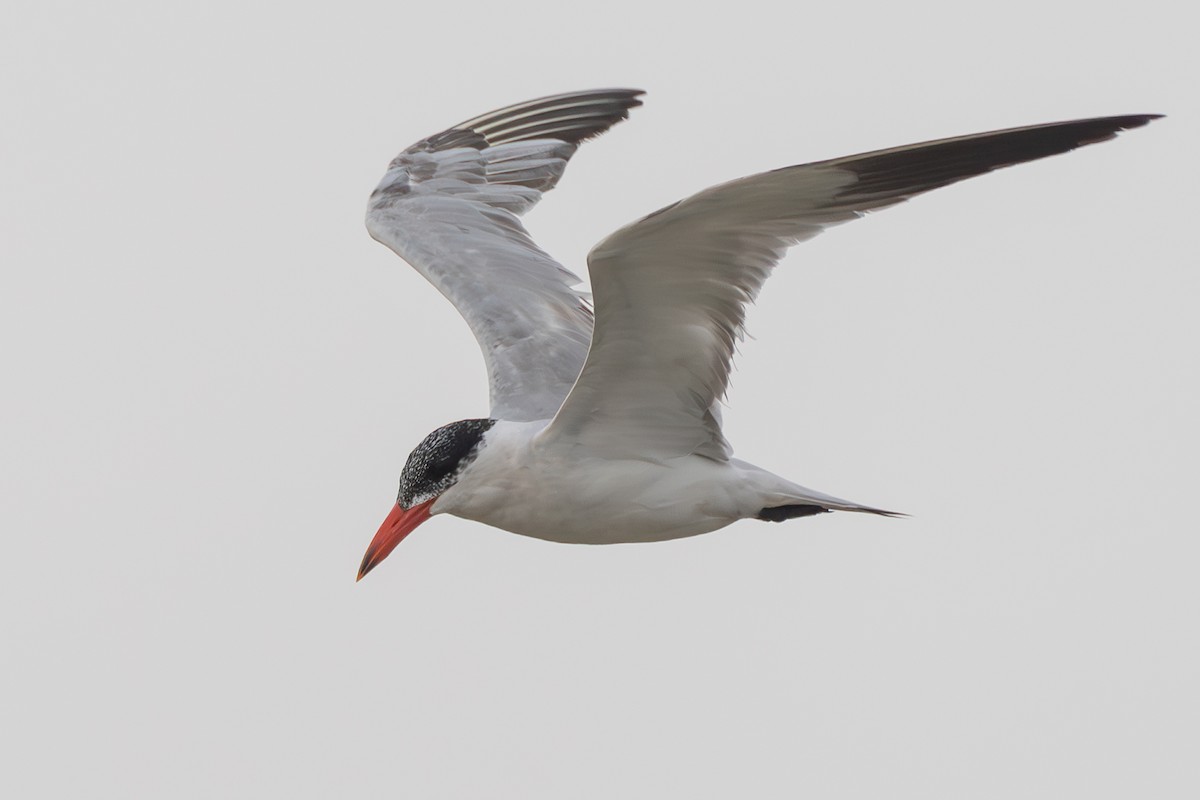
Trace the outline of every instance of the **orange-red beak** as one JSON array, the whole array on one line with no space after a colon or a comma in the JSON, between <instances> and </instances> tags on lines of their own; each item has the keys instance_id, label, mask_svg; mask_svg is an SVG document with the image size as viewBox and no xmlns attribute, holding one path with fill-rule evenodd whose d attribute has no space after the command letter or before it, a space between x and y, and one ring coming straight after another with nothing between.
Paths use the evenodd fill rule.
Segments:
<instances>
[{"instance_id":1,"label":"orange-red beak","mask_svg":"<svg viewBox=\"0 0 1200 800\"><path fill-rule=\"evenodd\" d=\"M405 537L431 516L431 508L437 497L405 510L397 503L384 521L367 549L359 570L356 581L361 579L390 554Z\"/></svg>"}]
</instances>

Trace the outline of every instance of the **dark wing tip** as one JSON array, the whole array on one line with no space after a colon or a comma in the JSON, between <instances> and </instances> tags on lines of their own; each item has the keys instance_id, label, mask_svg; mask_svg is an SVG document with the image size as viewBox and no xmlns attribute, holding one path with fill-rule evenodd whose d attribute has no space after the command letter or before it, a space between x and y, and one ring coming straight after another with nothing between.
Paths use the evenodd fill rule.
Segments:
<instances>
[{"instance_id":1,"label":"dark wing tip","mask_svg":"<svg viewBox=\"0 0 1200 800\"><path fill-rule=\"evenodd\" d=\"M1154 120L1165 118L1165 114L1152 113L1150 114L1144 114L1126 115L1122 117L1111 118L1114 119L1122 119L1128 121L1128 128L1140 127L1145 125Z\"/></svg>"},{"instance_id":2,"label":"dark wing tip","mask_svg":"<svg viewBox=\"0 0 1200 800\"><path fill-rule=\"evenodd\" d=\"M845 189L843 194L888 197L909 196L1012 165L1068 152L1080 147L1113 139L1119 132L1143 126L1163 115L1140 114L1075 120L1015 128L928 142L832 160L826 163L853 171L858 177L857 183Z\"/></svg>"},{"instance_id":3,"label":"dark wing tip","mask_svg":"<svg viewBox=\"0 0 1200 800\"><path fill-rule=\"evenodd\" d=\"M628 117L629 110L643 104L639 97L645 92L635 89L600 89L544 97L505 107L468 120L420 142L409 150L434 151L466 146L479 149L505 143L548 138L575 145L601 134Z\"/></svg>"},{"instance_id":4,"label":"dark wing tip","mask_svg":"<svg viewBox=\"0 0 1200 800\"><path fill-rule=\"evenodd\" d=\"M1095 118L1056 123L1036 127L1078 129L1081 133L1077 146L1081 146L1108 140L1113 138L1120 132L1145 126L1154 120L1162 118L1163 114L1138 114ZM1095 132L1095 138L1089 138L1086 133L1089 129Z\"/></svg>"}]
</instances>

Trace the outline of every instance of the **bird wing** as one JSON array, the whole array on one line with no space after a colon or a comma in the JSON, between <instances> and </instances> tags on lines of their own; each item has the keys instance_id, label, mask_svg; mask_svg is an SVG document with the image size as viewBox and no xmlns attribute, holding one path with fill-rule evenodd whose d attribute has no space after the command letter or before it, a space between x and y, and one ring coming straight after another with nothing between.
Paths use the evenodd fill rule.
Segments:
<instances>
[{"instance_id":1,"label":"bird wing","mask_svg":"<svg viewBox=\"0 0 1200 800\"><path fill-rule=\"evenodd\" d=\"M606 457L666 458L695 453L719 460L728 459L732 450L722 434L715 406L726 390L736 340L741 336L745 311L786 249L831 227L927 191L1003 167L1064 152L1114 137L1118 131L1144 125L1156 115L1137 115L1060 122L926 142L771 171L712 187L622 228L598 244L588 256L596 318L592 343L582 373L542 440L578 444Z\"/></svg>"},{"instance_id":2,"label":"bird wing","mask_svg":"<svg viewBox=\"0 0 1200 800\"><path fill-rule=\"evenodd\" d=\"M593 321L586 295L572 288L580 280L538 247L518 219L557 183L580 142L600 134L628 116L629 109L641 105L639 90L613 89L558 95L510 106L467 121L418 142L396 157L370 199L365 222L371 236L396 252L443 293L466 319L482 350L489 375L491 418L519 421L550 419L557 411L579 373L587 353Z\"/></svg>"}]
</instances>

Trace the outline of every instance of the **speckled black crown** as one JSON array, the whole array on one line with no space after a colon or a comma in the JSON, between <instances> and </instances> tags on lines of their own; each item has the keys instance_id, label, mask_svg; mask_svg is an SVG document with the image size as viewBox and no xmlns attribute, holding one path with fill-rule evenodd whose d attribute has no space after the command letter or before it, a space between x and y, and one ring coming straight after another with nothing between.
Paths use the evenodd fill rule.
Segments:
<instances>
[{"instance_id":1,"label":"speckled black crown","mask_svg":"<svg viewBox=\"0 0 1200 800\"><path fill-rule=\"evenodd\" d=\"M397 501L401 507L406 509L439 495L455 483L459 475L475 458L484 433L496 423L493 419L470 419L450 423L429 434L410 454L402 471Z\"/></svg>"}]
</instances>

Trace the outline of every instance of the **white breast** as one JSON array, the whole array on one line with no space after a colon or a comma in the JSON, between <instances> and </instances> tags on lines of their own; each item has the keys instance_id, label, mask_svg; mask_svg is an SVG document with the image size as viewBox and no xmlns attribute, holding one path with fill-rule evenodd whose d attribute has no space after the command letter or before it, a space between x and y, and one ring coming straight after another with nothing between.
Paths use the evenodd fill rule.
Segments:
<instances>
[{"instance_id":1,"label":"white breast","mask_svg":"<svg viewBox=\"0 0 1200 800\"><path fill-rule=\"evenodd\" d=\"M758 512L762 505L762 495L739 464L691 456L661 462L601 459L559 444L547 445L537 437L546 424L500 421L486 435L478 457L433 507L433 513L449 513L523 535L558 542L595 544L660 541L706 533Z\"/></svg>"}]
</instances>

